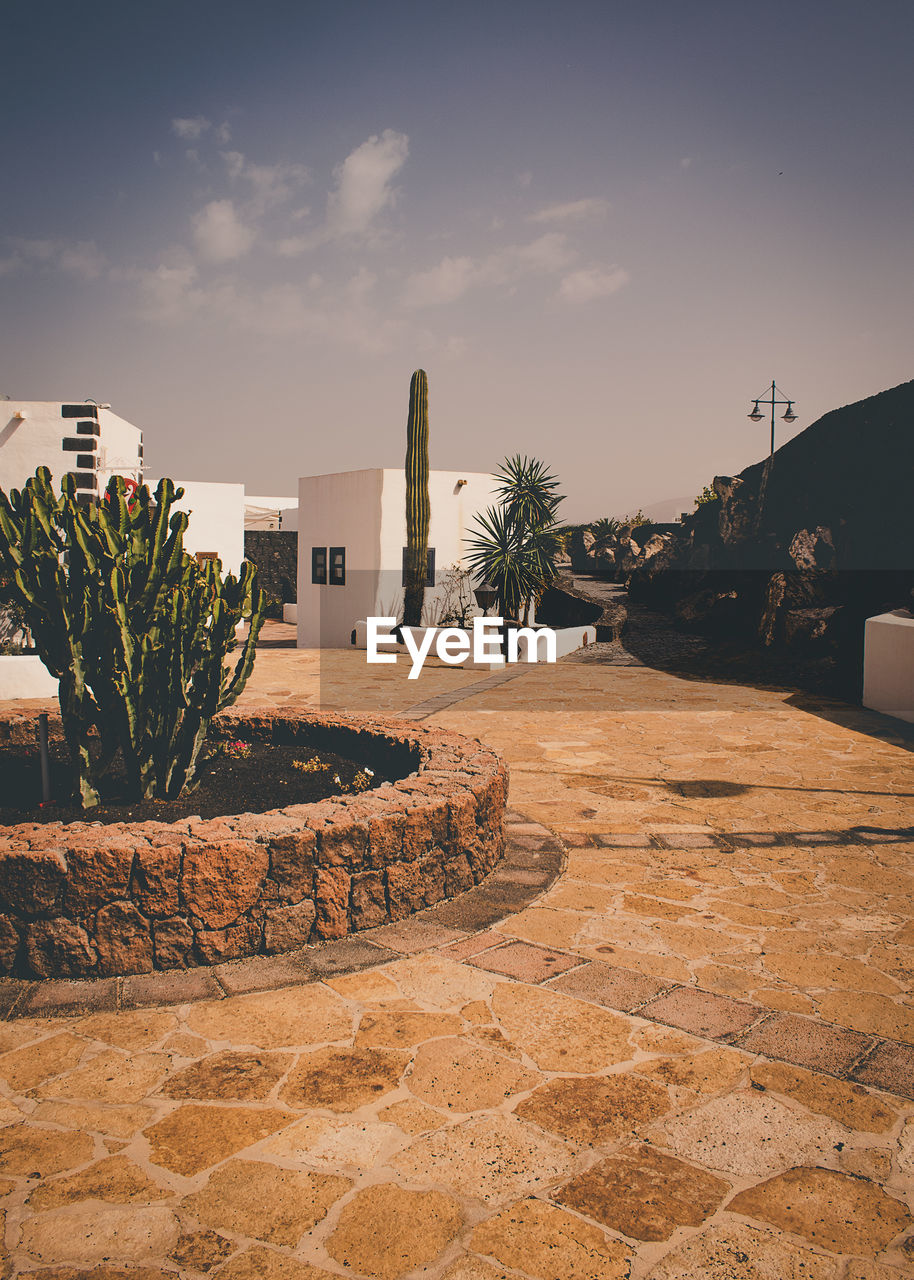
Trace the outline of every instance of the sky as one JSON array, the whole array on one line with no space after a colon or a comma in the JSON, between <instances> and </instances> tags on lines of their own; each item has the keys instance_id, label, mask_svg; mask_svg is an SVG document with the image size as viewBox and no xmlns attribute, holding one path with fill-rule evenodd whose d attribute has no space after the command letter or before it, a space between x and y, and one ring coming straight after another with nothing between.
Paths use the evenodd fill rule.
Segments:
<instances>
[{"instance_id":1,"label":"sky","mask_svg":"<svg viewBox=\"0 0 914 1280\"><path fill-rule=\"evenodd\" d=\"M696 495L714 474L732 474L767 454L769 427L745 416L773 379L796 403L797 423L778 423L779 444L829 410L913 378L914 6L909 0L638 0L417 3L346 0L86 0L81 5L32 0L3 8L4 88L0 127L6 184L0 211L0 392L14 399L103 401L143 430L150 475L240 482L253 494L294 494L298 475L403 464L410 373L421 366L429 375L431 467L486 472L515 452L541 457L562 479L565 519L587 520Z\"/></svg>"}]
</instances>

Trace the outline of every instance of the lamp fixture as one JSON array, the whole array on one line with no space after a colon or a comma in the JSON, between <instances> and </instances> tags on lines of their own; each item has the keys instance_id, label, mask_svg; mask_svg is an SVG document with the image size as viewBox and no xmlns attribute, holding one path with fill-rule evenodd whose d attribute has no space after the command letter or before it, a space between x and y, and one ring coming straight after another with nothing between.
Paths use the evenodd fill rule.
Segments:
<instances>
[{"instance_id":1,"label":"lamp fixture","mask_svg":"<svg viewBox=\"0 0 914 1280\"><path fill-rule=\"evenodd\" d=\"M746 416L754 422L762 421L763 415L758 405L763 404L770 407L770 422L771 426L770 449L769 457L773 457L775 449L775 405L786 405L786 410L782 417L786 421L790 423L796 421L797 417L793 410L794 400L784 397L778 398L779 389L773 380L767 396L753 398L753 410Z\"/></svg>"}]
</instances>

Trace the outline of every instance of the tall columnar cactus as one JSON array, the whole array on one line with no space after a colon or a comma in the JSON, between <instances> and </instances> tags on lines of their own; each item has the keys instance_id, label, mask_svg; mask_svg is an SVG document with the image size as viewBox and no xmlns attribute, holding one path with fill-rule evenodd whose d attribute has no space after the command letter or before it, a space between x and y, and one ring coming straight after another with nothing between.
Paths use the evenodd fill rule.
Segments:
<instances>
[{"instance_id":1,"label":"tall columnar cactus","mask_svg":"<svg viewBox=\"0 0 914 1280\"><path fill-rule=\"evenodd\" d=\"M217 561L200 565L182 549L188 515L170 509L183 492L166 479L159 482L153 502L145 485L128 502L123 478L113 477L101 504L80 505L70 476L64 478L61 497L54 494L48 468L40 468L21 491L0 492L0 567L10 575L12 593L24 609L40 658L59 681L59 698L65 738L78 775L81 804L88 809L98 803L98 780L119 752L134 798L174 798L194 779L198 756L213 714L237 699L253 667L255 646L262 622L262 599L253 566L244 562L240 578L222 575ZM233 670L224 661L236 644L235 627L243 619L250 619L250 629ZM89 752L93 729L98 734L98 750Z\"/></svg>"},{"instance_id":2,"label":"tall columnar cactus","mask_svg":"<svg viewBox=\"0 0 914 1280\"><path fill-rule=\"evenodd\" d=\"M421 369L414 372L411 379L407 434L407 447L405 464L406 486L406 529L407 537L406 578L404 592L403 626L421 626L427 570L428 540L430 509L428 482L429 474L428 445L428 382L426 373Z\"/></svg>"}]
</instances>

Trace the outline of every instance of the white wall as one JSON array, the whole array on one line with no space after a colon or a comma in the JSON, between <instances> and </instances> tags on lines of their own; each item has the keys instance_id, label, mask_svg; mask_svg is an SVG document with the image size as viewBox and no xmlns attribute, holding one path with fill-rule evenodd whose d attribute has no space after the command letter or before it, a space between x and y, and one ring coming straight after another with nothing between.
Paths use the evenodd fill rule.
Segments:
<instances>
[{"instance_id":1,"label":"white wall","mask_svg":"<svg viewBox=\"0 0 914 1280\"><path fill-rule=\"evenodd\" d=\"M183 498L175 504L174 509L189 512L189 525L184 537L184 549L192 555L198 552L216 552L222 564L223 573L239 574L244 555L244 486L240 484L179 480L175 479L175 486L185 490ZM150 490L154 492L157 481L149 481Z\"/></svg>"},{"instance_id":2,"label":"white wall","mask_svg":"<svg viewBox=\"0 0 914 1280\"><path fill-rule=\"evenodd\" d=\"M405 504L406 486L403 469L374 469L303 478L299 481L298 647L347 647L356 622L369 616L399 616L402 608L402 552L406 542ZM429 478L430 516L429 545L436 551L436 573L440 581L443 571L464 558L465 536L474 514L496 501L494 479L486 473L432 471ZM346 546L346 586L311 584L311 553L314 546ZM426 614L432 620L438 592L430 588L426 595Z\"/></svg>"},{"instance_id":3,"label":"white wall","mask_svg":"<svg viewBox=\"0 0 914 1280\"><path fill-rule=\"evenodd\" d=\"M467 536L472 530L474 515L497 503L496 483L491 474L454 471L429 471L430 520L428 546L435 549L436 578L440 581L443 571L453 565L464 563ZM391 607L383 612L398 615L402 607L402 558L407 539L405 510L406 482L404 469L384 469L383 476L380 554L384 581L388 588L385 594ZM435 604L440 589L426 588L423 620L430 624L434 619Z\"/></svg>"},{"instance_id":4,"label":"white wall","mask_svg":"<svg viewBox=\"0 0 914 1280\"><path fill-rule=\"evenodd\" d=\"M99 408L98 417L101 434L99 444L99 491L104 490L112 474L125 475L140 481L143 436L141 431L109 409Z\"/></svg>"},{"instance_id":5,"label":"white wall","mask_svg":"<svg viewBox=\"0 0 914 1280\"><path fill-rule=\"evenodd\" d=\"M140 475L142 432L109 409L97 409L97 417L87 413L84 420L98 423L99 435L80 436L77 429L78 418L62 416L62 402L11 401L0 401L0 488L7 492L13 488L21 489L39 466L46 466L51 472L57 490L66 471L94 471L98 479L98 491L102 492L111 474L120 474L138 479ZM80 455L93 456L98 464L96 468L79 467L76 462ZM64 439L80 441L80 449L66 452L63 446Z\"/></svg>"},{"instance_id":6,"label":"white wall","mask_svg":"<svg viewBox=\"0 0 914 1280\"><path fill-rule=\"evenodd\" d=\"M297 588L298 620L297 645L304 648L348 647L351 633L358 619L373 611L378 589L382 471L376 468L299 479L298 583ZM346 550L346 582L344 586L311 584L311 553L314 546L344 546Z\"/></svg>"},{"instance_id":7,"label":"white wall","mask_svg":"<svg viewBox=\"0 0 914 1280\"><path fill-rule=\"evenodd\" d=\"M866 619L865 628L863 705L880 712L910 722L914 722L914 617L906 609L896 611Z\"/></svg>"}]
</instances>

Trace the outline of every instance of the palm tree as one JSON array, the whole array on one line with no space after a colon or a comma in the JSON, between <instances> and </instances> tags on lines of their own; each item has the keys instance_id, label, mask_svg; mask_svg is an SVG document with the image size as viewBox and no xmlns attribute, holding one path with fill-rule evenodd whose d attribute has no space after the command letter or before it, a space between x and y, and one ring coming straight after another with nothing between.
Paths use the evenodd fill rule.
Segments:
<instances>
[{"instance_id":1,"label":"palm tree","mask_svg":"<svg viewBox=\"0 0 914 1280\"><path fill-rule=\"evenodd\" d=\"M494 478L500 482L498 492L512 522L531 529L554 524L557 508L565 497L557 492L559 482L556 476L548 471L545 464L536 459L518 455L504 460Z\"/></svg>"},{"instance_id":2,"label":"palm tree","mask_svg":"<svg viewBox=\"0 0 914 1280\"><path fill-rule=\"evenodd\" d=\"M621 521L612 517L603 517L591 523L589 527L590 531L598 541L605 539L616 534L621 526Z\"/></svg>"},{"instance_id":3,"label":"palm tree","mask_svg":"<svg viewBox=\"0 0 914 1280\"><path fill-rule=\"evenodd\" d=\"M475 517L478 529L468 543L468 560L477 581L490 581L497 590L500 612L507 619L528 621L531 604L538 600L556 575L553 560L562 547L555 513L564 497L557 492L558 480L540 461L516 455L505 459L496 475L500 504Z\"/></svg>"}]
</instances>

